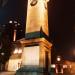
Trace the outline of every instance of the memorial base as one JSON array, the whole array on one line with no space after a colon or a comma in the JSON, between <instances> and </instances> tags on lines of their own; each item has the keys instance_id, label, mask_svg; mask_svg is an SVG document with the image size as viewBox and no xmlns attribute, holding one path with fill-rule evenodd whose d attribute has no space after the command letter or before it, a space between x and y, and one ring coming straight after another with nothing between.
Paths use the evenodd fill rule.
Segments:
<instances>
[{"instance_id":1,"label":"memorial base","mask_svg":"<svg viewBox=\"0 0 75 75\"><path fill-rule=\"evenodd\" d=\"M21 64L22 67L17 71L17 75L47 75L50 67L51 61L51 46L53 45L44 38L35 38L37 39L32 39L24 40L26 39L20 40L20 44L21 43L23 48L22 59L22 66Z\"/></svg>"},{"instance_id":2,"label":"memorial base","mask_svg":"<svg viewBox=\"0 0 75 75\"><path fill-rule=\"evenodd\" d=\"M46 72L44 68L34 67L28 67L30 68L23 66L25 67L21 67L16 73L16 75L49 75L47 71Z\"/></svg>"}]
</instances>

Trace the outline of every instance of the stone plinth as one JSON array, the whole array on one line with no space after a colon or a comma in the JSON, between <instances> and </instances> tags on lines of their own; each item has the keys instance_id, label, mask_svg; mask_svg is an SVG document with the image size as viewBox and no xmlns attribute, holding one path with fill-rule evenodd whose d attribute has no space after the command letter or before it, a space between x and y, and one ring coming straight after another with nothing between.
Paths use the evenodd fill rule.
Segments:
<instances>
[{"instance_id":1,"label":"stone plinth","mask_svg":"<svg viewBox=\"0 0 75 75\"><path fill-rule=\"evenodd\" d=\"M21 67L18 71L17 69L16 75L48 75L48 72L44 70L46 69L44 68L40 67L42 68L36 67L30 67L26 66L28 67L25 66Z\"/></svg>"},{"instance_id":2,"label":"stone plinth","mask_svg":"<svg viewBox=\"0 0 75 75\"><path fill-rule=\"evenodd\" d=\"M48 72L49 68L50 68L51 60L51 48L52 44L48 42L45 38L35 38L37 39L23 40L20 41L23 47L22 60L22 67L25 67L25 70L24 70L27 74L26 70L27 71L30 71L28 73L31 73L32 72L32 74L29 75L34 75L36 73L35 75L37 75L38 75L38 72L39 73L41 72L41 74L40 74L39 75L44 75L43 74L44 72ZM35 71L33 72L31 71Z\"/></svg>"}]
</instances>

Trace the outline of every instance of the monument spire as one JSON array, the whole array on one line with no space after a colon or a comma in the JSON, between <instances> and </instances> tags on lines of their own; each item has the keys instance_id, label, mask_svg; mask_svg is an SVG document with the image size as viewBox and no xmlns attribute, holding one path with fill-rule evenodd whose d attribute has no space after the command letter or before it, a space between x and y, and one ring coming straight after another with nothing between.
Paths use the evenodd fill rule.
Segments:
<instances>
[{"instance_id":1,"label":"monument spire","mask_svg":"<svg viewBox=\"0 0 75 75\"><path fill-rule=\"evenodd\" d=\"M49 32L48 27L48 9L47 4L48 0L28 0L27 13L26 27L26 38L30 38L31 35L33 39L35 36L35 34L37 38L39 36L37 35L36 34L40 33L40 32L45 34L47 37L49 34L48 30ZM43 34L38 34L41 35ZM33 35L32 36L32 34L33 34Z\"/></svg>"},{"instance_id":2,"label":"monument spire","mask_svg":"<svg viewBox=\"0 0 75 75\"><path fill-rule=\"evenodd\" d=\"M24 68L25 73L26 71L30 72L26 75L35 75L36 72L36 75L44 75L45 72L46 74L47 75L48 72L50 67L51 61L51 48L52 44L47 40L46 39L45 35L46 36L48 37L49 36L48 23L48 9L47 4L48 0L28 0L27 11L27 15L26 26L25 39L21 40L20 41L22 45L23 49L22 58L22 65ZM35 71L32 71L33 70Z\"/></svg>"}]
</instances>

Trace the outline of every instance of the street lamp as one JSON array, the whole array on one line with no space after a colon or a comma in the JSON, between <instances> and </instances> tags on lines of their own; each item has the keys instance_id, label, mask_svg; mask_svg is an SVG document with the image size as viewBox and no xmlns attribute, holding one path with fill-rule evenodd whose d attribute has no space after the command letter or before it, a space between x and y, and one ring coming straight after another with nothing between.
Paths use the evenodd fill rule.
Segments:
<instances>
[{"instance_id":1,"label":"street lamp","mask_svg":"<svg viewBox=\"0 0 75 75\"><path fill-rule=\"evenodd\" d=\"M16 35L17 31L18 30L14 29L13 41L15 42L16 40Z\"/></svg>"},{"instance_id":2,"label":"street lamp","mask_svg":"<svg viewBox=\"0 0 75 75\"><path fill-rule=\"evenodd\" d=\"M57 59L56 70L56 74L60 74L59 73L63 74L63 65L61 60L61 56L57 56L56 61ZM64 67L65 67L65 66L64 65Z\"/></svg>"},{"instance_id":3,"label":"street lamp","mask_svg":"<svg viewBox=\"0 0 75 75\"><path fill-rule=\"evenodd\" d=\"M11 24L14 22L11 20L8 22Z\"/></svg>"},{"instance_id":4,"label":"street lamp","mask_svg":"<svg viewBox=\"0 0 75 75\"><path fill-rule=\"evenodd\" d=\"M60 62L61 61L61 57L59 56L57 56L57 61Z\"/></svg>"},{"instance_id":5,"label":"street lamp","mask_svg":"<svg viewBox=\"0 0 75 75\"><path fill-rule=\"evenodd\" d=\"M17 29L16 29L18 25L19 24L20 25L18 22L14 20L10 20L9 23L10 24L14 25L13 26L14 31L12 32L14 32L13 35L13 40L15 43L16 39Z\"/></svg>"}]
</instances>

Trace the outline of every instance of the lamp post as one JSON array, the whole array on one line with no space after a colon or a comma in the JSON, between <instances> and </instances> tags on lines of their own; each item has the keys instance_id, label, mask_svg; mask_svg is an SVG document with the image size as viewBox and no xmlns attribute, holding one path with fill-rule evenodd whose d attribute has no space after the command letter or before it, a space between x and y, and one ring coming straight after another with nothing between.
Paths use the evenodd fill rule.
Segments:
<instances>
[{"instance_id":1,"label":"lamp post","mask_svg":"<svg viewBox=\"0 0 75 75\"><path fill-rule=\"evenodd\" d=\"M17 31L18 30L14 29L13 40L15 43L16 39L16 35Z\"/></svg>"},{"instance_id":2,"label":"lamp post","mask_svg":"<svg viewBox=\"0 0 75 75\"><path fill-rule=\"evenodd\" d=\"M59 73L63 74L63 65L61 60L61 56L57 56L56 61L57 61L56 68L56 73L59 74Z\"/></svg>"},{"instance_id":3,"label":"lamp post","mask_svg":"<svg viewBox=\"0 0 75 75\"><path fill-rule=\"evenodd\" d=\"M18 22L16 21L10 20L9 23L10 24L14 25L13 26L13 30L14 28L13 33L13 40L15 43L16 39L17 30Z\"/></svg>"}]
</instances>

